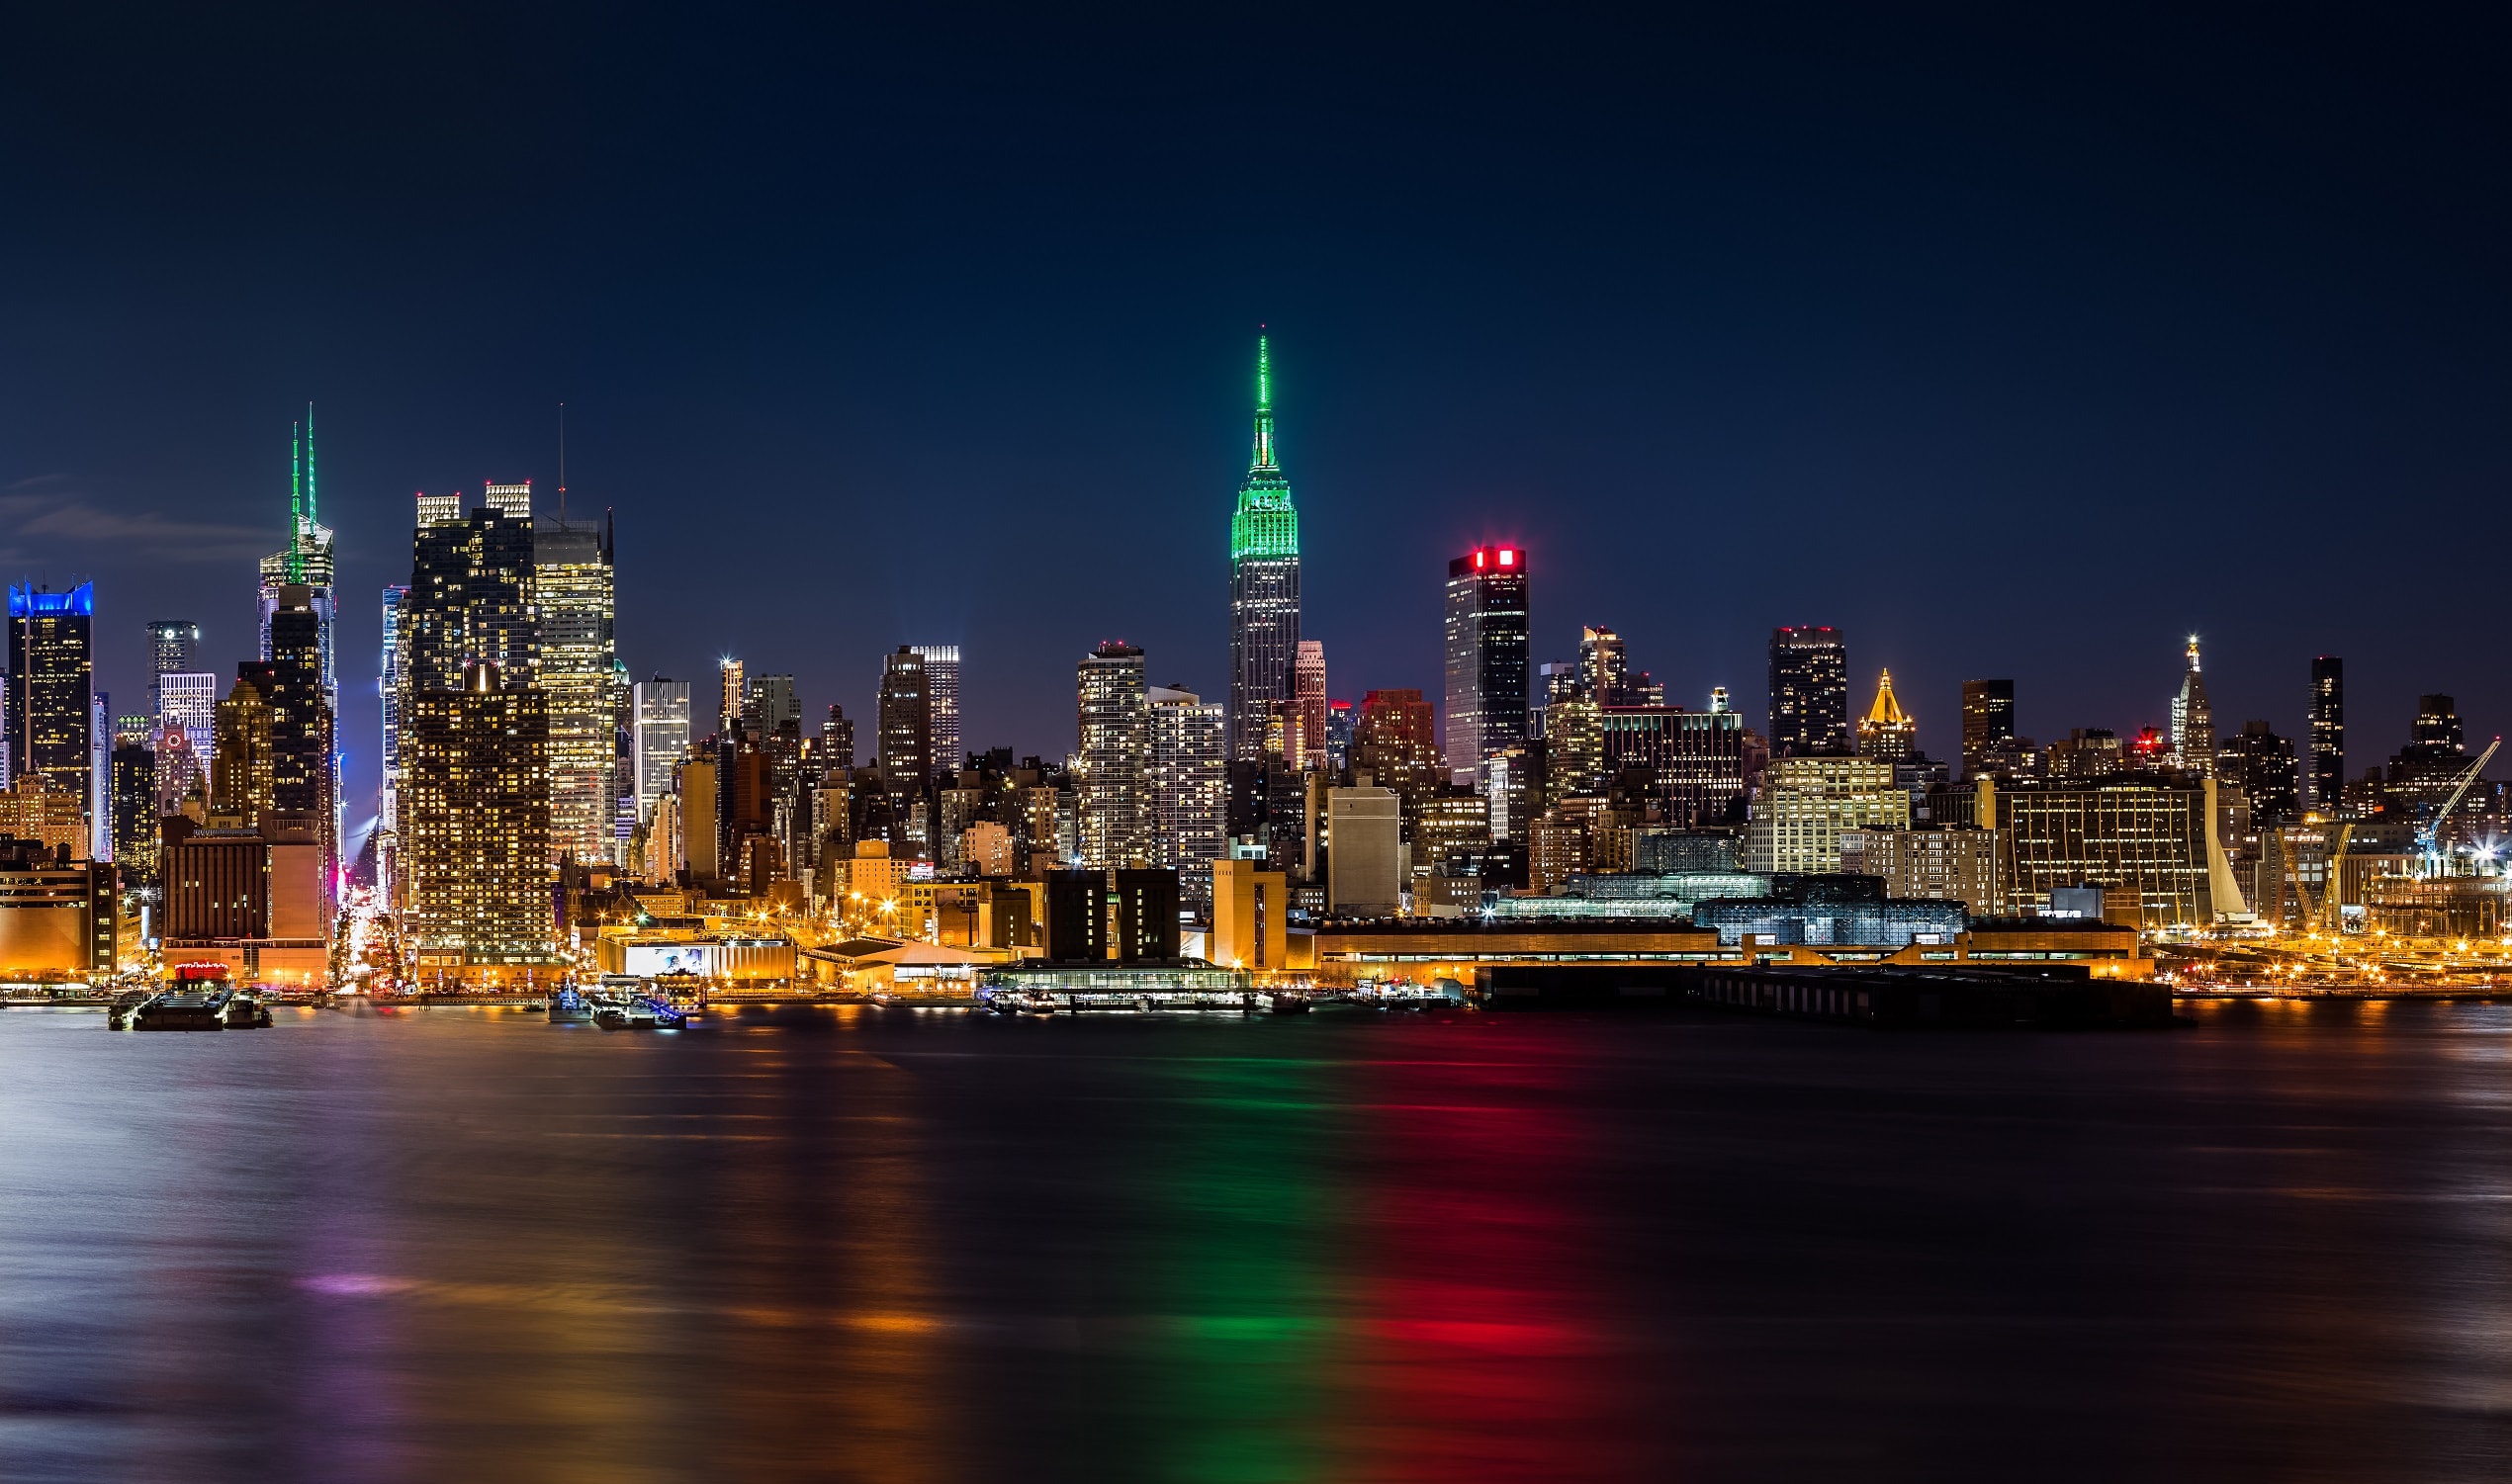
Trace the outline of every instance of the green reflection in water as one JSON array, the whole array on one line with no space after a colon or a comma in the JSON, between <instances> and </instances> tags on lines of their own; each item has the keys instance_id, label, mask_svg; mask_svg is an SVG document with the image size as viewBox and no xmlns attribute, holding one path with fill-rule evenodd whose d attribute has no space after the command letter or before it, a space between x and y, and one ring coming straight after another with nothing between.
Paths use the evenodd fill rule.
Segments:
<instances>
[{"instance_id":1,"label":"green reflection in water","mask_svg":"<svg viewBox=\"0 0 2512 1484\"><path fill-rule=\"evenodd\" d=\"M1149 1229L1166 1234L1161 1249L1149 1255L1149 1310L1165 1317L1151 1338L1145 1407L1157 1477L1211 1484L1316 1479L1327 1472L1328 1377L1336 1326L1330 1311L1333 1204L1322 1158L1339 1133L1330 1102L1319 1095L1329 1068L1322 1064L1271 1059L1218 1059L1176 1063L1177 1110L1156 1145L1165 1157L1152 1188L1162 1216Z\"/></svg>"}]
</instances>

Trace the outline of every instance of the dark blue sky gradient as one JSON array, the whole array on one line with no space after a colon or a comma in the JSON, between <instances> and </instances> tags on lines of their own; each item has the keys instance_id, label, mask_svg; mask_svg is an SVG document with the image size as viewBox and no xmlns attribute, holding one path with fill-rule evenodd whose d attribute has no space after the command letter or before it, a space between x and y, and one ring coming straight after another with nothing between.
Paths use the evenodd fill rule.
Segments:
<instances>
[{"instance_id":1,"label":"dark blue sky gradient","mask_svg":"<svg viewBox=\"0 0 2512 1484\"><path fill-rule=\"evenodd\" d=\"M1304 517L1307 635L1325 641L1334 694L1437 682L1443 562L1486 537L1531 549L1538 659L1570 655L1580 622L1612 623L1683 705L1726 683L1760 724L1767 628L1786 621L1845 627L1860 704L1888 663L1931 752L1951 752L1962 678L2013 675L2028 734L2164 724L2184 633L2203 634L2220 724L2262 715L2297 735L2311 654L2346 655L2357 770L2398 745L2418 690L2454 690L2477 735L2512 727L2495 588L2507 537L2507 46L2485 16L2102 11L2075 20L1861 7L1630 24L1554 7L1509 18L1240 9L1212 22L1147 9L1085 20L962 9L914 23L795 13L515 12L491 6L376 16L336 10L17 15L0 41L0 554L12 573L98 579L103 681L135 710L148 617L197 617L222 671L250 650L251 563L284 529L287 424L308 397L319 407L325 519L341 531L353 805L373 793L376 590L406 572L410 493L527 476L554 493L557 403L569 403L571 511L618 511L622 655L635 671L705 680L721 651L866 714L882 652L903 641L966 646L966 741L1054 753L1071 746L1073 662L1102 637L1144 644L1155 679L1221 689L1227 510L1245 459L1254 326L1275 331L1284 461Z\"/></svg>"}]
</instances>

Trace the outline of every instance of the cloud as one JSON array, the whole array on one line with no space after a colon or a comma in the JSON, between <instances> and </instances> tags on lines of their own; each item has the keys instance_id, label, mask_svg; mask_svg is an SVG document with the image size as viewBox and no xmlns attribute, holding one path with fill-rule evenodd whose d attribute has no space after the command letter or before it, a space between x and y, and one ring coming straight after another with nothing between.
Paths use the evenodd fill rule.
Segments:
<instances>
[{"instance_id":1,"label":"cloud","mask_svg":"<svg viewBox=\"0 0 2512 1484\"><path fill-rule=\"evenodd\" d=\"M128 556L190 563L219 563L255 560L281 544L282 533L257 527L174 518L157 511L125 512L105 508L88 495L67 487L64 477L45 476L12 481L0 495L0 533L5 533L7 545L0 548L0 561L25 561L31 549L112 544Z\"/></svg>"}]
</instances>

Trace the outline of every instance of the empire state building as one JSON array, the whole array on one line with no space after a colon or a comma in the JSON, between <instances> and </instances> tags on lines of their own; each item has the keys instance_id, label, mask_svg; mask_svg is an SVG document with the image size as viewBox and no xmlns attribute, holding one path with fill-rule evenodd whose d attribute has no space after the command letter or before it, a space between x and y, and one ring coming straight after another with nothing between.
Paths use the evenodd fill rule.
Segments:
<instances>
[{"instance_id":1,"label":"empire state building","mask_svg":"<svg viewBox=\"0 0 2512 1484\"><path fill-rule=\"evenodd\" d=\"M1236 761L1261 759L1270 714L1276 703L1295 696L1295 664L1301 634L1301 569L1298 518L1290 487L1276 460L1268 340L1259 334L1254 441L1251 465L1241 484L1231 522L1229 756Z\"/></svg>"}]
</instances>

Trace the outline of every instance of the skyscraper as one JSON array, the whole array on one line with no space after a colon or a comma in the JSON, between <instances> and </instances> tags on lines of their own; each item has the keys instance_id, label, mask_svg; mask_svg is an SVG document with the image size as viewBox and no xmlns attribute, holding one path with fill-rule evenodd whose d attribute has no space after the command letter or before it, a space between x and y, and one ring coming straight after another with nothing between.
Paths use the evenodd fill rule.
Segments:
<instances>
[{"instance_id":1,"label":"skyscraper","mask_svg":"<svg viewBox=\"0 0 2512 1484\"><path fill-rule=\"evenodd\" d=\"M614 610L615 590L612 530L607 517L601 525L559 522L538 527L533 533L534 600L540 625L540 659L536 684L546 695L552 847L582 864L611 859L614 835L616 728Z\"/></svg>"},{"instance_id":2,"label":"skyscraper","mask_svg":"<svg viewBox=\"0 0 2512 1484\"><path fill-rule=\"evenodd\" d=\"M1772 756L1845 754L1851 751L1844 635L1830 626L1783 626L1773 630L1769 653L1769 743Z\"/></svg>"},{"instance_id":3,"label":"skyscraper","mask_svg":"<svg viewBox=\"0 0 2512 1484\"><path fill-rule=\"evenodd\" d=\"M2185 650L2186 670L2181 688L2170 704L2170 746L2179 767L2202 776L2212 776L2215 770L2216 738L2213 732L2210 706L2200 671L2198 636L2191 635Z\"/></svg>"},{"instance_id":4,"label":"skyscraper","mask_svg":"<svg viewBox=\"0 0 2512 1484\"><path fill-rule=\"evenodd\" d=\"M414 532L410 592L400 602L396 636L404 656L399 672L401 876L387 885L388 895L406 912L431 914L440 945L471 931L444 926L449 902L524 874L538 873L546 896L548 868L548 716L534 683L540 660L540 629L534 607L535 556L531 523L495 506L448 515L422 498L422 522ZM529 756L495 776L470 774L489 755L476 728L529 704L531 736L513 740ZM451 823L427 817L458 794L479 793L500 811L499 822ZM484 853L499 841L529 840L544 853L529 862L509 861ZM534 828L522 828L513 790L540 790ZM439 946L435 962L460 963L457 948ZM442 879L444 872L470 873L464 882ZM501 699L528 691L531 703ZM429 792L424 799L414 790L423 777ZM488 690L472 691L486 673Z\"/></svg>"},{"instance_id":5,"label":"skyscraper","mask_svg":"<svg viewBox=\"0 0 2512 1484\"><path fill-rule=\"evenodd\" d=\"M924 662L931 715L934 772L938 778L956 773L963 760L959 706L960 653L958 645L930 645L913 647Z\"/></svg>"},{"instance_id":6,"label":"skyscraper","mask_svg":"<svg viewBox=\"0 0 2512 1484\"><path fill-rule=\"evenodd\" d=\"M1154 844L1152 864L1178 871L1182 897L1200 913L1209 910L1211 874L1208 863L1224 852L1226 778L1223 706L1204 702L1194 691L1154 686L1148 690L1150 751L1148 780Z\"/></svg>"},{"instance_id":7,"label":"skyscraper","mask_svg":"<svg viewBox=\"0 0 2512 1484\"><path fill-rule=\"evenodd\" d=\"M1634 704L1624 696L1628 681L1625 646L1619 635L1609 628L1589 626L1582 628L1577 674L1591 700L1598 706Z\"/></svg>"},{"instance_id":8,"label":"skyscraper","mask_svg":"<svg viewBox=\"0 0 2512 1484\"><path fill-rule=\"evenodd\" d=\"M719 699L717 736L729 736L735 723L743 719L748 699L744 662L739 659L726 656L719 659Z\"/></svg>"},{"instance_id":9,"label":"skyscraper","mask_svg":"<svg viewBox=\"0 0 2512 1484\"><path fill-rule=\"evenodd\" d=\"M1507 745L1527 739L1530 717L1529 594L1526 554L1513 547L1480 547L1450 563L1446 594L1445 627L1446 685L1445 753L1453 780L1480 785L1488 780L1483 765Z\"/></svg>"},{"instance_id":10,"label":"skyscraper","mask_svg":"<svg viewBox=\"0 0 2512 1484\"><path fill-rule=\"evenodd\" d=\"M333 532L318 520L317 469L312 407L309 403L305 422L292 430L291 506L287 546L260 561L257 602L260 658L274 658L272 624L288 588L304 588L303 611L311 613L320 706L336 718L340 704L334 649L335 621L335 560ZM322 900L327 906L337 878L332 872L343 823L336 789L325 792L317 805L326 817L319 823L308 819L303 825L324 848L319 851ZM334 749L321 765L324 775L337 778L336 739L325 739L324 747Z\"/></svg>"},{"instance_id":11,"label":"skyscraper","mask_svg":"<svg viewBox=\"0 0 2512 1484\"><path fill-rule=\"evenodd\" d=\"M197 624L189 620L156 620L147 625L151 649L151 678L149 702L151 712L161 712L162 706L157 677L171 673L193 672L196 667L200 631Z\"/></svg>"},{"instance_id":12,"label":"skyscraper","mask_svg":"<svg viewBox=\"0 0 2512 1484\"><path fill-rule=\"evenodd\" d=\"M402 844L410 885L406 924L420 968L545 965L555 959L546 696L536 688L508 682L493 661L467 665L457 689L413 689L405 706L405 829ZM482 512L503 524L502 512Z\"/></svg>"},{"instance_id":13,"label":"skyscraper","mask_svg":"<svg viewBox=\"0 0 2512 1484\"><path fill-rule=\"evenodd\" d=\"M1298 515L1275 450L1268 338L1259 336L1253 455L1239 491L1231 523L1231 591L1229 750L1232 760L1261 759L1274 703L1295 696L1295 665L1301 627L1301 567Z\"/></svg>"},{"instance_id":14,"label":"skyscraper","mask_svg":"<svg viewBox=\"0 0 2512 1484\"><path fill-rule=\"evenodd\" d=\"M322 682L322 650L327 626L314 606L311 589L299 583L281 587L267 627L271 652L265 667L272 683L264 695L270 710L273 808L317 844L316 903L326 931L335 902L340 843L337 832L334 714Z\"/></svg>"},{"instance_id":15,"label":"skyscraper","mask_svg":"<svg viewBox=\"0 0 2512 1484\"><path fill-rule=\"evenodd\" d=\"M1896 761L1908 760L1917 754L1916 722L1900 707L1887 669L1882 672L1876 698L1857 728L1857 751L1861 755Z\"/></svg>"},{"instance_id":16,"label":"skyscraper","mask_svg":"<svg viewBox=\"0 0 2512 1484\"><path fill-rule=\"evenodd\" d=\"M1962 758L1965 777L1976 776L1982 771L1984 755L1997 743L2015 738L2015 687L2012 679L1979 679L1962 683Z\"/></svg>"},{"instance_id":17,"label":"skyscraper","mask_svg":"<svg viewBox=\"0 0 2512 1484\"><path fill-rule=\"evenodd\" d=\"M243 661L238 666L237 678L227 697L217 704L217 744L211 768L209 811L215 816L233 816L245 829L255 828L274 811L276 770L273 714L270 698L278 685L269 661Z\"/></svg>"},{"instance_id":18,"label":"skyscraper","mask_svg":"<svg viewBox=\"0 0 2512 1484\"><path fill-rule=\"evenodd\" d=\"M641 822L652 825L657 802L673 792L676 767L688 750L691 729L691 685L687 682L677 682L657 674L653 679L635 684L632 707L632 745L637 805Z\"/></svg>"},{"instance_id":19,"label":"skyscraper","mask_svg":"<svg viewBox=\"0 0 2512 1484\"><path fill-rule=\"evenodd\" d=\"M11 766L15 777L43 773L48 786L80 800L83 813L93 794L92 583L81 583L60 594L35 585L10 585L9 661L7 704Z\"/></svg>"},{"instance_id":20,"label":"skyscraper","mask_svg":"<svg viewBox=\"0 0 2512 1484\"><path fill-rule=\"evenodd\" d=\"M902 645L885 659L878 697L878 762L895 797L920 788L935 772L931 695L923 657L914 647Z\"/></svg>"},{"instance_id":21,"label":"skyscraper","mask_svg":"<svg viewBox=\"0 0 2512 1484\"><path fill-rule=\"evenodd\" d=\"M2320 655L2311 662L2311 690L2308 721L2308 750L2305 807L2323 813L2335 812L2342 803L2345 780L2344 694L2343 660L2340 656Z\"/></svg>"},{"instance_id":22,"label":"skyscraper","mask_svg":"<svg viewBox=\"0 0 2512 1484\"><path fill-rule=\"evenodd\" d=\"M1143 651L1119 640L1099 644L1078 665L1078 748L1076 773L1081 864L1087 868L1121 867L1149 862L1153 847L1149 791L1150 720Z\"/></svg>"},{"instance_id":23,"label":"skyscraper","mask_svg":"<svg viewBox=\"0 0 2512 1484\"><path fill-rule=\"evenodd\" d=\"M377 883L389 890L389 884L396 879L394 864L398 859L398 835L400 820L401 739L401 680L406 657L406 635L403 612L410 591L408 584L386 584L382 596L383 642L379 687L381 730L381 783L376 841Z\"/></svg>"},{"instance_id":24,"label":"skyscraper","mask_svg":"<svg viewBox=\"0 0 2512 1484\"><path fill-rule=\"evenodd\" d=\"M822 762L825 767L851 771L854 768L855 744L852 720L847 718L840 703L831 703L821 727Z\"/></svg>"},{"instance_id":25,"label":"skyscraper","mask_svg":"<svg viewBox=\"0 0 2512 1484\"><path fill-rule=\"evenodd\" d=\"M1327 756L1327 724L1329 705L1325 659L1321 641L1302 640L1299 644L1296 665L1295 692L1301 733L1300 754L1306 766L1320 765Z\"/></svg>"},{"instance_id":26,"label":"skyscraper","mask_svg":"<svg viewBox=\"0 0 2512 1484\"><path fill-rule=\"evenodd\" d=\"M755 738L763 740L774 737L781 726L788 721L799 723L801 713L795 677L789 673L760 675L748 681L742 711L745 725Z\"/></svg>"},{"instance_id":27,"label":"skyscraper","mask_svg":"<svg viewBox=\"0 0 2512 1484\"><path fill-rule=\"evenodd\" d=\"M501 484L492 481L486 483L484 501L487 507L500 511L512 519L529 524L532 516L531 481L527 480L519 482Z\"/></svg>"}]
</instances>

